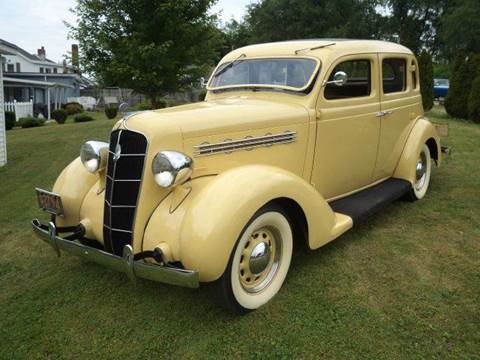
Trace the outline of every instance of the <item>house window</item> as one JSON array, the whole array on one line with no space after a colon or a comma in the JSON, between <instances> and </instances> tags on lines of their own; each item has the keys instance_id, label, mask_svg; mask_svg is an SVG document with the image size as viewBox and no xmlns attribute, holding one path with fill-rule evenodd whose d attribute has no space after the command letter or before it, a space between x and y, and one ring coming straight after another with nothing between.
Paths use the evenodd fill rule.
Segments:
<instances>
[{"instance_id":1,"label":"house window","mask_svg":"<svg viewBox=\"0 0 480 360\"><path fill-rule=\"evenodd\" d=\"M53 74L54 72L56 75L57 71L57 68L54 68L53 70Z\"/></svg>"},{"instance_id":2,"label":"house window","mask_svg":"<svg viewBox=\"0 0 480 360\"><path fill-rule=\"evenodd\" d=\"M7 64L7 72L14 72L14 65L12 64Z\"/></svg>"},{"instance_id":3,"label":"house window","mask_svg":"<svg viewBox=\"0 0 480 360\"><path fill-rule=\"evenodd\" d=\"M51 69L50 68L46 68L45 71L45 72L49 74L50 72L51 74Z\"/></svg>"},{"instance_id":4,"label":"house window","mask_svg":"<svg viewBox=\"0 0 480 360\"><path fill-rule=\"evenodd\" d=\"M21 72L21 67L20 63L17 62L16 65L16 72Z\"/></svg>"},{"instance_id":5,"label":"house window","mask_svg":"<svg viewBox=\"0 0 480 360\"><path fill-rule=\"evenodd\" d=\"M44 68L42 67L39 68L40 73L44 73Z\"/></svg>"},{"instance_id":6,"label":"house window","mask_svg":"<svg viewBox=\"0 0 480 360\"><path fill-rule=\"evenodd\" d=\"M344 85L340 86L333 84L334 83L326 85L324 93L325 98L330 100L337 99L344 99L348 98L369 96L371 91L371 67L370 60L364 59L359 60L352 60L343 62L335 66L328 79L328 81L333 81L335 73L342 71L347 74L347 81Z\"/></svg>"},{"instance_id":7,"label":"house window","mask_svg":"<svg viewBox=\"0 0 480 360\"><path fill-rule=\"evenodd\" d=\"M383 92L384 94L404 91L406 88L406 60L399 58L391 58L382 60L382 70Z\"/></svg>"}]
</instances>

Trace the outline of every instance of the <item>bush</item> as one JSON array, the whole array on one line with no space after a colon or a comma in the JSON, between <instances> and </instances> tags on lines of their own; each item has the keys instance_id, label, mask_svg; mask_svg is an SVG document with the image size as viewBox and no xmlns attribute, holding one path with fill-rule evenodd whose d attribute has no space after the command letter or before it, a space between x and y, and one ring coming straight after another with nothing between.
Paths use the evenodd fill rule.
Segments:
<instances>
[{"instance_id":1,"label":"bush","mask_svg":"<svg viewBox=\"0 0 480 360\"><path fill-rule=\"evenodd\" d=\"M5 111L5 124L6 130L10 130L11 129L15 126L16 121L15 112Z\"/></svg>"},{"instance_id":2,"label":"bush","mask_svg":"<svg viewBox=\"0 0 480 360\"><path fill-rule=\"evenodd\" d=\"M35 103L33 107L33 109L34 117L38 117L40 114L45 118L49 117L48 116L48 107L46 104L40 103Z\"/></svg>"},{"instance_id":3,"label":"bush","mask_svg":"<svg viewBox=\"0 0 480 360\"><path fill-rule=\"evenodd\" d=\"M156 108L159 109L166 108L168 105L167 101L164 99L158 99L157 101Z\"/></svg>"},{"instance_id":4,"label":"bush","mask_svg":"<svg viewBox=\"0 0 480 360\"><path fill-rule=\"evenodd\" d=\"M468 63L466 62L464 52L460 51L455 60L448 92L445 101L445 109L450 116L460 118L467 118L468 114L468 97L470 92L471 80Z\"/></svg>"},{"instance_id":5,"label":"bush","mask_svg":"<svg viewBox=\"0 0 480 360\"><path fill-rule=\"evenodd\" d=\"M432 58L430 54L424 50L423 50L418 57L418 61L420 78L420 89L422 97L422 102L424 110L426 111L430 110L433 106L433 69Z\"/></svg>"},{"instance_id":6,"label":"bush","mask_svg":"<svg viewBox=\"0 0 480 360\"><path fill-rule=\"evenodd\" d=\"M67 114L66 110L62 109L57 109L52 112L52 118L59 124L64 124L67 118Z\"/></svg>"},{"instance_id":7,"label":"bush","mask_svg":"<svg viewBox=\"0 0 480 360\"><path fill-rule=\"evenodd\" d=\"M132 107L132 110L136 111L140 111L151 110L152 108L151 103L147 100L144 101Z\"/></svg>"},{"instance_id":8,"label":"bush","mask_svg":"<svg viewBox=\"0 0 480 360\"><path fill-rule=\"evenodd\" d=\"M204 101L207 93L207 90L205 89L203 89L199 92L198 97L198 101Z\"/></svg>"},{"instance_id":9,"label":"bush","mask_svg":"<svg viewBox=\"0 0 480 360\"><path fill-rule=\"evenodd\" d=\"M81 113L81 114L76 115L74 118L74 122L78 123L81 122L85 122L92 121L93 119L90 115Z\"/></svg>"},{"instance_id":10,"label":"bush","mask_svg":"<svg viewBox=\"0 0 480 360\"><path fill-rule=\"evenodd\" d=\"M106 107L105 109L105 113L108 119L113 119L117 116L118 110L118 109L119 108L111 106L113 107Z\"/></svg>"},{"instance_id":11,"label":"bush","mask_svg":"<svg viewBox=\"0 0 480 360\"><path fill-rule=\"evenodd\" d=\"M26 118L21 118L19 119L19 123L22 128L30 128L34 127L43 126L44 125L44 121L41 119L40 119L33 117L24 117Z\"/></svg>"},{"instance_id":12,"label":"bush","mask_svg":"<svg viewBox=\"0 0 480 360\"><path fill-rule=\"evenodd\" d=\"M477 59L475 60L478 61L476 64L472 64L472 66L476 65L476 69L471 68L474 81L473 79L468 100L468 108L469 118L476 122L480 123L480 55L476 55Z\"/></svg>"},{"instance_id":13,"label":"bush","mask_svg":"<svg viewBox=\"0 0 480 360\"><path fill-rule=\"evenodd\" d=\"M66 103L64 106L64 108L68 115L72 115L80 113L84 110L82 105L76 102L69 102L71 103Z\"/></svg>"}]
</instances>

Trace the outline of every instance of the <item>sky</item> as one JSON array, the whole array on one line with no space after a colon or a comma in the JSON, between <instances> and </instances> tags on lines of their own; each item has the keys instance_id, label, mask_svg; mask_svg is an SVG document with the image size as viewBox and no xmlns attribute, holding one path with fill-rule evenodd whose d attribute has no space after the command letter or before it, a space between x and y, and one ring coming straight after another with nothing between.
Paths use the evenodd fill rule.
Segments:
<instances>
[{"instance_id":1,"label":"sky","mask_svg":"<svg viewBox=\"0 0 480 360\"><path fill-rule=\"evenodd\" d=\"M75 0L0 0L0 38L17 45L31 53L36 53L41 46L45 47L47 58L57 62L62 62L64 54L70 51L73 40L67 38L68 31L63 22L75 23L75 18L69 11L75 4ZM243 16L247 5L259 0L219 0L211 10L220 14L221 21L225 22L233 18L240 21Z\"/></svg>"}]
</instances>

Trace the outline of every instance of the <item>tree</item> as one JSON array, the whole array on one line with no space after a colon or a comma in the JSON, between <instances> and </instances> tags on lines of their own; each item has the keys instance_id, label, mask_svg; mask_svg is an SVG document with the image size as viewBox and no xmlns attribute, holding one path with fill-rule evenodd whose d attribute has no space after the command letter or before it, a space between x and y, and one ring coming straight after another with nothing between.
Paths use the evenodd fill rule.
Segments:
<instances>
[{"instance_id":1,"label":"tree","mask_svg":"<svg viewBox=\"0 0 480 360\"><path fill-rule=\"evenodd\" d=\"M437 25L438 41L442 53L446 58L453 59L459 50L463 50L467 56L476 53L480 53L480 1L476 0L449 0L446 8Z\"/></svg>"},{"instance_id":2,"label":"tree","mask_svg":"<svg viewBox=\"0 0 480 360\"><path fill-rule=\"evenodd\" d=\"M427 51L423 50L417 58L419 67L420 79L420 88L422 96L422 101L424 110L426 111L430 110L433 106L433 70L432 57Z\"/></svg>"},{"instance_id":3,"label":"tree","mask_svg":"<svg viewBox=\"0 0 480 360\"><path fill-rule=\"evenodd\" d=\"M449 89L445 101L445 109L450 116L460 118L467 118L468 114L468 102L470 78L468 63L466 61L464 51L459 51L455 60L450 81Z\"/></svg>"},{"instance_id":4,"label":"tree","mask_svg":"<svg viewBox=\"0 0 480 360\"><path fill-rule=\"evenodd\" d=\"M480 122L480 54L476 54L472 59L470 66L470 70L473 77L473 80L471 86L470 93L468 99L468 110L469 118L476 122Z\"/></svg>"},{"instance_id":5,"label":"tree","mask_svg":"<svg viewBox=\"0 0 480 360\"><path fill-rule=\"evenodd\" d=\"M381 17L375 10L378 1L370 0L325 0L321 1L315 0L264 0L249 6L245 20L247 26L251 33L249 41L254 43L286 40L328 37L373 38L377 37Z\"/></svg>"},{"instance_id":6,"label":"tree","mask_svg":"<svg viewBox=\"0 0 480 360\"><path fill-rule=\"evenodd\" d=\"M217 58L217 49L221 40L216 29L216 17L207 13L216 0L180 0L176 1L156 0L78 0L73 12L77 18L78 25L68 25L70 29L70 36L80 42L82 70L95 75L98 80L105 85L127 87L144 94L150 99L152 106L156 108L158 96L177 91L206 73L206 67L213 64L213 60Z\"/></svg>"}]
</instances>

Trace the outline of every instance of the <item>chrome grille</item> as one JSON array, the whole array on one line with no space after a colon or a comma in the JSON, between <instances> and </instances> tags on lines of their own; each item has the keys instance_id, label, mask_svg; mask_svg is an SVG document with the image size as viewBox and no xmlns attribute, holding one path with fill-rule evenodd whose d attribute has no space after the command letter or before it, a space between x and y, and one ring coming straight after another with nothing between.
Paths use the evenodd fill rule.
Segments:
<instances>
[{"instance_id":1,"label":"chrome grille","mask_svg":"<svg viewBox=\"0 0 480 360\"><path fill-rule=\"evenodd\" d=\"M103 230L105 249L114 254L121 256L125 245L132 244L134 221L139 193L143 174L144 164L147 147L147 139L141 134L127 130L115 130L111 135L107 168L104 210L104 225Z\"/></svg>"}]
</instances>

